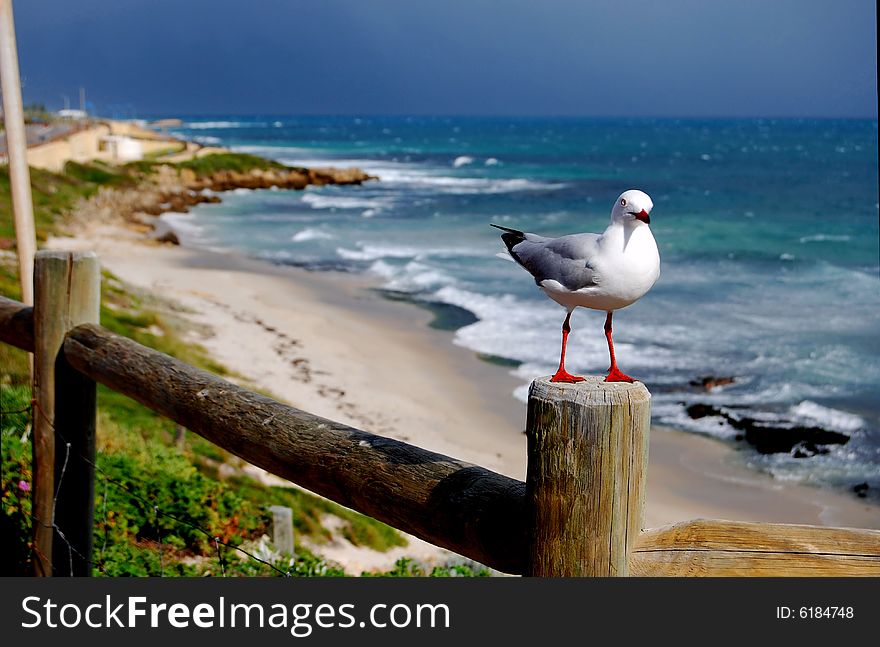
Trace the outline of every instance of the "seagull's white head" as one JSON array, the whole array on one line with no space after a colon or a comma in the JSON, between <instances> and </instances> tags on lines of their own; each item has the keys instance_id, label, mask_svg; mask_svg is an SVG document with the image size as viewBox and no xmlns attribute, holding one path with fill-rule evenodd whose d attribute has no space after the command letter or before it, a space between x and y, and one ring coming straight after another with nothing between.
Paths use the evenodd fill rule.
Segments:
<instances>
[{"instance_id":1,"label":"seagull's white head","mask_svg":"<svg viewBox=\"0 0 880 647\"><path fill-rule=\"evenodd\" d=\"M639 190L632 189L626 191L619 196L612 210L611 217L612 222L617 222L623 224L636 224L640 223L650 224L650 219L649 215L653 207L653 203L650 197L645 193Z\"/></svg>"}]
</instances>

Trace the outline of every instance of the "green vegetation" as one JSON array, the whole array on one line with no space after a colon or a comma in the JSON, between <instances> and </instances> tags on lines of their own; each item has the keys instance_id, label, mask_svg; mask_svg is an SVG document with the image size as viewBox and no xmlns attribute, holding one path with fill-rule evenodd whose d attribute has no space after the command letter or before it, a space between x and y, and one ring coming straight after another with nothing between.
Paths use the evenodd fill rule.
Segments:
<instances>
[{"instance_id":1,"label":"green vegetation","mask_svg":"<svg viewBox=\"0 0 880 647\"><path fill-rule=\"evenodd\" d=\"M105 400L99 402L99 451L97 457L94 544L94 574L107 576L196 575L266 575L282 573L234 549L239 546L251 553L260 553L258 539L268 531L268 506L281 504L293 508L296 534L318 543L329 539L329 532L319 523L323 514L336 514L346 520L350 538L373 537L372 547L380 549L403 543L398 533L382 524L298 490L265 486L243 475L220 481L211 469L203 469L204 460L190 444L182 452L162 438L162 428L150 428L150 419L141 412L120 424L121 411ZM0 388L0 433L2 437L2 497L3 575L27 575L29 571L31 525L30 516L31 451L30 434L30 390L25 386ZM300 545L295 559L282 555L275 568L296 575L343 575L343 571L326 564Z\"/></svg>"},{"instance_id":2,"label":"green vegetation","mask_svg":"<svg viewBox=\"0 0 880 647\"><path fill-rule=\"evenodd\" d=\"M175 164L180 169L189 169L195 172L197 176L205 176L221 171L247 172L254 169L284 169L289 168L278 162L249 154L239 153L218 153L195 158Z\"/></svg>"},{"instance_id":3,"label":"green vegetation","mask_svg":"<svg viewBox=\"0 0 880 647\"><path fill-rule=\"evenodd\" d=\"M136 179L130 174L122 171L117 167L99 162L85 164L69 161L64 166L63 177L76 182L81 187L85 187L84 195L89 196L98 186L134 186Z\"/></svg>"},{"instance_id":4,"label":"green vegetation","mask_svg":"<svg viewBox=\"0 0 880 647\"><path fill-rule=\"evenodd\" d=\"M31 168L31 176L35 223L38 239L43 240L54 231L56 221L65 213L69 211L80 198L90 196L98 187L85 182L78 178ZM7 167L3 166L0 170L0 248L11 247L15 235L13 223L11 194Z\"/></svg>"},{"instance_id":5,"label":"green vegetation","mask_svg":"<svg viewBox=\"0 0 880 647\"><path fill-rule=\"evenodd\" d=\"M166 165L179 170L186 169L194 171L198 177L221 171L245 172L255 169L283 169L288 168L277 162L252 155L240 153L219 153L172 164L156 159L149 159L117 166L95 161L85 164L68 161L62 174L31 168L31 176L35 221L38 240L45 240L63 221L63 216L71 211L78 200L92 196L100 187L133 187L154 171L157 166ZM11 247L14 237L11 197L7 166L0 166L0 249Z\"/></svg>"},{"instance_id":6,"label":"green vegetation","mask_svg":"<svg viewBox=\"0 0 880 647\"><path fill-rule=\"evenodd\" d=\"M116 392L99 386L94 571L95 575L280 575L278 571L235 550L235 546L274 561L280 570L296 576L340 576L345 574L298 545L295 556L271 556L262 538L268 527L268 505L292 507L296 537L317 544L331 540L331 534L321 523L326 514L342 518L341 534L353 544L383 550L406 544L399 532L384 524L297 489L267 486L236 469L241 461L194 434L186 433L181 442L175 424ZM26 575L30 573L31 414L27 354L0 342L0 432L2 443L2 499L3 575ZM196 366L223 375L227 371L197 345L184 341L185 323L173 305L137 291L105 271L102 287L101 324L109 329ZM31 169L37 225L41 240L54 230L77 199L93 194L100 186L131 186L149 167L149 162L118 168L97 164L68 164L63 175ZM252 156L218 155L179 165L202 173L271 163ZM410 560L401 560L387 576L419 576L486 575L467 567L438 568L428 573ZM20 299L15 254L0 251L0 295ZM13 236L7 174L0 168L0 239Z\"/></svg>"}]
</instances>

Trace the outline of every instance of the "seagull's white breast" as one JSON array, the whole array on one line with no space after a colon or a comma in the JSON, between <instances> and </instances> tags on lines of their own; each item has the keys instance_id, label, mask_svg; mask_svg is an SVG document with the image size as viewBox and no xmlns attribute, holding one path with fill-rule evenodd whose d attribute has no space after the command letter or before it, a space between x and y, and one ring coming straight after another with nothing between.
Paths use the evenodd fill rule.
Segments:
<instances>
[{"instance_id":1,"label":"seagull's white breast","mask_svg":"<svg viewBox=\"0 0 880 647\"><path fill-rule=\"evenodd\" d=\"M568 291L556 281L544 281L541 285L547 295L565 307L577 306L606 311L619 309L630 305L648 292L660 276L660 261L658 248L649 227L645 225L630 227L611 225L599 239L597 253L588 260L594 271L596 284L576 291Z\"/></svg>"}]
</instances>

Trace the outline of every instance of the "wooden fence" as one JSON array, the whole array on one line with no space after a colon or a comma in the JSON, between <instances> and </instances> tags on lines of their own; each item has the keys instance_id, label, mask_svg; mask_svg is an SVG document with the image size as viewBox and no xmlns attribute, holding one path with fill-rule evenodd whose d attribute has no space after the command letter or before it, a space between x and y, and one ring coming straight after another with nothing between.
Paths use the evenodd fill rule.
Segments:
<instances>
[{"instance_id":1,"label":"wooden fence","mask_svg":"<svg viewBox=\"0 0 880 647\"><path fill-rule=\"evenodd\" d=\"M35 261L35 307L0 297L0 340L35 354L34 498L36 574L68 573L73 546L74 574L89 575L93 524L96 382L128 396L247 461L361 513L504 572L535 576L718 575L865 575L880 576L880 531L776 524L696 520L644 531L643 527L651 396L643 384L606 384L598 377L577 385L554 384L544 377L533 382L528 403L528 469L525 483L460 460L324 419L252 392L98 326L99 266L94 254L41 251ZM69 462L56 501L54 484L69 450L89 460ZM55 532L64 534L65 548L52 551Z\"/></svg>"}]
</instances>

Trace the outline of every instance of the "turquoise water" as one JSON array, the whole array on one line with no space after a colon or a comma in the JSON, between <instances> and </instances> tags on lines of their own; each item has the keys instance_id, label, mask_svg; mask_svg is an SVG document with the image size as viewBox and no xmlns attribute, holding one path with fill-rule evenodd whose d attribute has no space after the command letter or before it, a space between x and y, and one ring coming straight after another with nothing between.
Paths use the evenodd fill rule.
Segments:
<instances>
[{"instance_id":1,"label":"turquoise water","mask_svg":"<svg viewBox=\"0 0 880 647\"><path fill-rule=\"evenodd\" d=\"M613 200L626 188L641 188L653 197L652 228L661 253L662 275L650 293L615 317L615 338L620 368L646 382L654 395L655 420L687 430L732 439L738 432L715 415L693 421L684 411L695 401L726 407L729 412L779 425L817 426L850 434L851 442L810 458L746 453L750 463L779 477L842 487L868 481L873 495L880 489L880 285L876 121L479 119L473 118L233 117L188 120L177 134L301 165L359 166L382 179L359 187L311 187L305 191L241 191L224 195L222 204L198 206L191 214L170 216L186 244L240 250L269 260L321 270L368 272L407 298L462 308L474 315L460 319L454 343L512 361L523 386L514 395L524 399L529 379L556 370L563 310L547 299L523 270L494 256L503 247L490 221L550 236L605 229ZM608 368L602 314L579 309L573 317L568 369L597 374ZM689 381L708 375L736 377L735 384L707 393L689 386Z\"/></svg>"}]
</instances>

